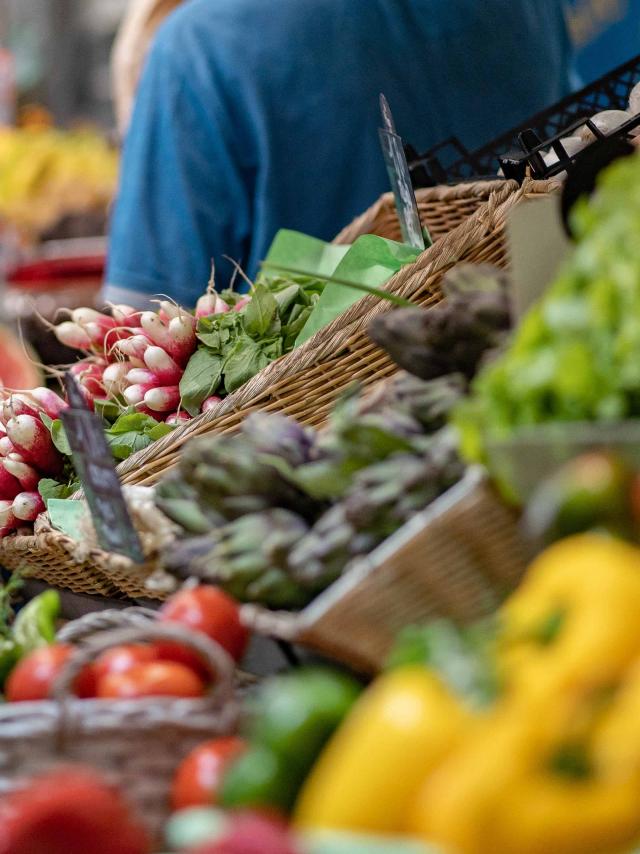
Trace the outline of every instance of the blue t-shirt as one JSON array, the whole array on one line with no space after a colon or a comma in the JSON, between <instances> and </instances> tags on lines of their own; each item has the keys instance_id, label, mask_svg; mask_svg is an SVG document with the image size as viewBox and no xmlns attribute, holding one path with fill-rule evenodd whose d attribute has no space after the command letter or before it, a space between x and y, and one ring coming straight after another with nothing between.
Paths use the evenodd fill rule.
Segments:
<instances>
[{"instance_id":1,"label":"blue t-shirt","mask_svg":"<svg viewBox=\"0 0 640 854\"><path fill-rule=\"evenodd\" d=\"M239 262L252 277L278 229L292 228L329 240L389 187L378 138L380 92L386 93L403 139L424 150L455 133L470 147L477 146L567 93L570 85L570 47L563 14L563 0L253 0L191 0L170 16L159 31L145 68L124 153L120 191L113 217L106 298L121 297L115 287L147 294L165 294L191 306L208 281L211 257L216 260L218 288L226 285L234 269L224 256Z\"/></svg>"}]
</instances>

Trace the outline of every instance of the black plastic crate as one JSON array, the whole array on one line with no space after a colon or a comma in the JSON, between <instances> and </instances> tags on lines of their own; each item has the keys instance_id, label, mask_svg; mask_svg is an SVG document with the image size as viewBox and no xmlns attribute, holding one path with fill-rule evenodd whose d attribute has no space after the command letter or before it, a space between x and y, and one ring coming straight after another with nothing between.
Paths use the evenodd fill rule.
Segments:
<instances>
[{"instance_id":1,"label":"black plastic crate","mask_svg":"<svg viewBox=\"0 0 640 854\"><path fill-rule=\"evenodd\" d=\"M524 152L527 157L531 148L548 146L560 136L566 135L567 130L599 112L612 109L627 109L629 94L636 83L640 82L640 54L594 82L542 111L473 152L469 152L459 140L453 137L441 143L423 154L418 154L410 144L406 147L413 182L416 187L426 187L444 183L457 183L461 181L488 178L495 179L505 156L516 151L515 160Z\"/></svg>"}]
</instances>

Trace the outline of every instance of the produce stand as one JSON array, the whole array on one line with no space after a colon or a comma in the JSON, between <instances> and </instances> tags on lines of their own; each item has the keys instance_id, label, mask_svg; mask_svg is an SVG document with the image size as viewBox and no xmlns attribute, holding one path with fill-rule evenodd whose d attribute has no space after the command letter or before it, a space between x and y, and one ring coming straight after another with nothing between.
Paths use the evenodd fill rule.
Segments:
<instances>
[{"instance_id":1,"label":"produce stand","mask_svg":"<svg viewBox=\"0 0 640 854\"><path fill-rule=\"evenodd\" d=\"M249 414L257 410L293 416L304 424L321 427L337 398L355 381L365 387L395 373L397 368L387 354L373 344L364 331L368 322L388 307L367 296L292 353L275 362L208 412L185 424L121 464L119 471L123 484L150 485L174 466L181 448L190 438L211 433L218 435L235 432ZM135 598L156 595L143 585L150 566L132 574L126 559L75 543L69 536L51 529L44 517L38 522L34 536L8 537L0 540L0 561L6 568L26 570L30 576L76 592L112 596L118 593ZM435 305L441 297L439 287L443 274L459 261L505 265L504 223L509 210L527 195L545 194L555 189L555 185L530 183L515 192L508 183L469 219L423 254L417 262L399 273L388 285L389 290L410 299L418 305Z\"/></svg>"},{"instance_id":2,"label":"produce stand","mask_svg":"<svg viewBox=\"0 0 640 854\"><path fill-rule=\"evenodd\" d=\"M69 302L64 318L51 317L51 331L78 359L64 373L64 396L44 386L0 391L0 682L0 854L49 853L20 845L67 832L98 854L532 854L635 854L640 843L640 335L640 262L636 234L640 216L639 154L595 167L630 149L640 121L639 58L470 156L465 150L448 173L433 151L416 162L441 184L416 192L416 211L401 196L404 163L390 176L396 194L383 196L328 244L294 232L280 232L247 294L215 290L215 275L192 311L163 298L148 312L117 304L105 312ZM510 216L527 199L570 209L574 246L561 268L520 317ZM284 663L277 674L248 673L250 639L280 644ZM35 268L50 282L87 263L89 280L102 255ZM493 172L498 156L507 176L446 186L447 179ZM74 593L81 616L69 621L59 591ZM591 113L611 106L626 111L612 120ZM515 156L503 147L516 136L524 152ZM435 241L421 251L420 224ZM586 133L573 152L566 133ZM27 268L14 283L37 280Z\"/></svg>"}]
</instances>

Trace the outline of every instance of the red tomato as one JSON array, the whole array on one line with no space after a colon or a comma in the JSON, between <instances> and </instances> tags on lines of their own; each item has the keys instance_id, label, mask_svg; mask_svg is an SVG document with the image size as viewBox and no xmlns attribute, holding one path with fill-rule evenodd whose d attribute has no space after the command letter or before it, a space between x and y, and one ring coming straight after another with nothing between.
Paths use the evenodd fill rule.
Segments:
<instances>
[{"instance_id":1,"label":"red tomato","mask_svg":"<svg viewBox=\"0 0 640 854\"><path fill-rule=\"evenodd\" d=\"M201 745L191 752L179 767L174 778L172 793L172 807L175 811L191 807L212 805L216 803L222 776L230 761L237 757L247 746L241 738L229 737L216 739Z\"/></svg>"},{"instance_id":2,"label":"red tomato","mask_svg":"<svg viewBox=\"0 0 640 854\"><path fill-rule=\"evenodd\" d=\"M145 664L158 659L157 651L152 645L132 644L114 647L101 654L96 660L95 665L96 677L100 679L110 673L124 673L139 664Z\"/></svg>"},{"instance_id":3,"label":"red tomato","mask_svg":"<svg viewBox=\"0 0 640 854\"><path fill-rule=\"evenodd\" d=\"M203 585L195 588L182 590L170 598L160 610L160 620L165 621L176 622L203 633L220 644L237 662L244 655L249 639L249 632L241 623L237 603L223 591L212 586ZM162 643L158 645L160 657L186 664L195 668L198 673L202 670L202 664L195 654L177 644Z\"/></svg>"},{"instance_id":4,"label":"red tomato","mask_svg":"<svg viewBox=\"0 0 640 854\"><path fill-rule=\"evenodd\" d=\"M203 696L205 689L204 683L189 667L173 662L158 661L136 665L124 673L111 673L104 676L98 681L97 696L101 698L138 698L154 696L199 697Z\"/></svg>"},{"instance_id":5,"label":"red tomato","mask_svg":"<svg viewBox=\"0 0 640 854\"><path fill-rule=\"evenodd\" d=\"M106 784L94 771L82 768L68 768L39 777L24 788L4 798L0 804L0 854L98 854L149 854L151 848L147 832L132 814L119 793Z\"/></svg>"},{"instance_id":6,"label":"red tomato","mask_svg":"<svg viewBox=\"0 0 640 854\"><path fill-rule=\"evenodd\" d=\"M48 699L55 680L73 652L73 646L64 644L54 644L36 650L18 662L8 677L5 688L6 699L10 702L17 702ZM95 696L96 680L94 667L87 667L77 677L74 684L74 692L78 697L86 698Z\"/></svg>"}]
</instances>

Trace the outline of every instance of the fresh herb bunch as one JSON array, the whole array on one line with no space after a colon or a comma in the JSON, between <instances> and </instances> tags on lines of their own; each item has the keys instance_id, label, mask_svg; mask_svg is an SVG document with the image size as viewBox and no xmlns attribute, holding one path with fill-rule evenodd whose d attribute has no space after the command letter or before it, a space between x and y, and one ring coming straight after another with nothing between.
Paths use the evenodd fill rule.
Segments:
<instances>
[{"instance_id":1,"label":"fresh herb bunch","mask_svg":"<svg viewBox=\"0 0 640 854\"><path fill-rule=\"evenodd\" d=\"M217 392L230 393L238 389L270 363L293 349L297 337L306 323L326 284L322 280L306 276L287 278L261 275L252 290L252 298L245 306L237 310L200 318L197 325L198 349L191 359L179 385L183 407L192 415L198 414L203 401ZM235 292L226 291L221 293L221 298L231 306L239 304Z\"/></svg>"}]
</instances>

